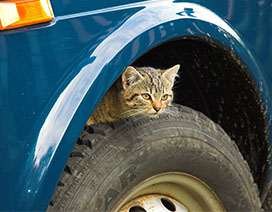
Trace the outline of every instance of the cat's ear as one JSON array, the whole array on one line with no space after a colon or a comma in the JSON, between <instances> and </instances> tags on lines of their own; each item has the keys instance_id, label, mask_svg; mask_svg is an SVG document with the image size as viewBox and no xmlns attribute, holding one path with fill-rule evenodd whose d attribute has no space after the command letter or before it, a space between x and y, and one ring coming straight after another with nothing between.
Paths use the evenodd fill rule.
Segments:
<instances>
[{"instance_id":1,"label":"cat's ear","mask_svg":"<svg viewBox=\"0 0 272 212\"><path fill-rule=\"evenodd\" d=\"M130 66L129 65L123 73L122 76L122 84L124 89L126 89L131 85L138 81L138 80L143 79L143 77L134 67Z\"/></svg>"},{"instance_id":2,"label":"cat's ear","mask_svg":"<svg viewBox=\"0 0 272 212\"><path fill-rule=\"evenodd\" d=\"M177 73L180 67L180 65L178 64L168 69L161 71L161 75L165 77L171 84L173 87L174 81L176 76L178 76Z\"/></svg>"}]
</instances>

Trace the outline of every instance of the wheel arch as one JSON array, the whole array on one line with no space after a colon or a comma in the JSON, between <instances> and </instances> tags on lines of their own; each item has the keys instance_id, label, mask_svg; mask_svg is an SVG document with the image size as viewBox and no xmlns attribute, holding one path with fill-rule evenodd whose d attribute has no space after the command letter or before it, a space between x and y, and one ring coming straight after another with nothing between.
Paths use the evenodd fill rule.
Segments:
<instances>
[{"instance_id":1,"label":"wheel arch","mask_svg":"<svg viewBox=\"0 0 272 212\"><path fill-rule=\"evenodd\" d=\"M192 108L205 114L224 129L231 139L235 141L245 159L248 163L255 181L261 193L262 201L265 198L269 181L268 181L270 162L270 149L268 129L269 125L266 116L267 110L264 103L263 97L258 84L263 82L263 77L257 78L248 67L248 61L243 61L235 54L234 49L230 49L214 39L202 37L188 37L186 36L181 39L176 39L158 47L147 53L132 64L138 66L145 66L170 67L178 63L182 66L174 87L175 102Z\"/></svg>"},{"instance_id":2,"label":"wheel arch","mask_svg":"<svg viewBox=\"0 0 272 212\"><path fill-rule=\"evenodd\" d=\"M28 159L22 183L26 188L21 194L22 198L19 200L19 206L28 210L44 210L47 206L62 171L73 147L84 125L101 98L126 67L132 63L146 52L150 51L154 47L175 39L182 37L200 36L209 37L219 41L223 45L232 50L243 60L252 72L253 77L258 81L263 78L257 63L241 38L232 27L211 11L203 7L196 4L186 3L155 2L151 3L140 9L109 36L102 41L94 50L88 52L78 64L71 68L76 73L71 79L71 76L65 80L67 85L63 91L58 95L57 100L51 109L41 129L36 143ZM135 23L147 23L140 26ZM147 20L147 15L152 18Z\"/></svg>"}]
</instances>

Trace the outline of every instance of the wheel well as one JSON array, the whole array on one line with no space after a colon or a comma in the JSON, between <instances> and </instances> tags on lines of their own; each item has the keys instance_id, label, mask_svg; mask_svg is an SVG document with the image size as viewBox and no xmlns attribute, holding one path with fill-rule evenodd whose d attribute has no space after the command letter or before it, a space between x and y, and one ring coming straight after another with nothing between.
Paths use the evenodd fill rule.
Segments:
<instances>
[{"instance_id":1,"label":"wheel well","mask_svg":"<svg viewBox=\"0 0 272 212\"><path fill-rule=\"evenodd\" d=\"M180 76L174 87L175 95L175 102L180 104L185 105L202 112L212 119L214 122L218 123L237 144L242 154L247 161L249 165L255 181L258 185L261 192L265 186L261 183L266 182L268 168L269 146L267 132L267 124L262 99L259 93L255 82L250 76L246 66L235 56L233 52L214 41L201 38L192 38L185 37L181 39L168 42L151 50L135 61L132 65L136 66L150 66L160 68L167 68L177 64L181 64Z\"/></svg>"}]
</instances>

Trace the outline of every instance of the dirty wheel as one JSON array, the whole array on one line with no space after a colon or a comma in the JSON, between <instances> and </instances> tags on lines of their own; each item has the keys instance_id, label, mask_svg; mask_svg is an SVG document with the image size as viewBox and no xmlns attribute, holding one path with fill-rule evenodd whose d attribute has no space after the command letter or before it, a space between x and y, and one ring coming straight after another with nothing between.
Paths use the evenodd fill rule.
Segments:
<instances>
[{"instance_id":1,"label":"dirty wheel","mask_svg":"<svg viewBox=\"0 0 272 212\"><path fill-rule=\"evenodd\" d=\"M120 211L124 212L143 211L190 211L259 211L261 206L256 187L248 167L234 142L230 140L223 130L202 114L186 107L175 105L170 110L172 115L164 114L155 120L142 117L122 120L112 124L104 124L88 127L83 131L67 163L58 186L48 207L48 211Z\"/></svg>"}]
</instances>

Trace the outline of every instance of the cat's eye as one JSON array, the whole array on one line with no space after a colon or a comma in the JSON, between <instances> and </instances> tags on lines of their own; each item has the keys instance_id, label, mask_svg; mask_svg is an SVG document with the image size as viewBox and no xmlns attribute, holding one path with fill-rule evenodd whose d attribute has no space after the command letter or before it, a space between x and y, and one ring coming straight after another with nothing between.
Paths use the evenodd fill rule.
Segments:
<instances>
[{"instance_id":1,"label":"cat's eye","mask_svg":"<svg viewBox=\"0 0 272 212\"><path fill-rule=\"evenodd\" d=\"M168 94L164 94L161 98L162 102L163 101L167 100L169 95Z\"/></svg>"},{"instance_id":2,"label":"cat's eye","mask_svg":"<svg viewBox=\"0 0 272 212\"><path fill-rule=\"evenodd\" d=\"M151 98L151 96L149 94L145 93L141 95L143 98L143 99L148 100L152 99Z\"/></svg>"}]
</instances>

